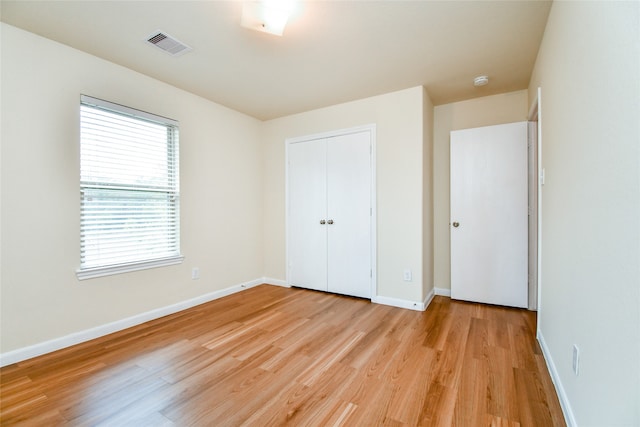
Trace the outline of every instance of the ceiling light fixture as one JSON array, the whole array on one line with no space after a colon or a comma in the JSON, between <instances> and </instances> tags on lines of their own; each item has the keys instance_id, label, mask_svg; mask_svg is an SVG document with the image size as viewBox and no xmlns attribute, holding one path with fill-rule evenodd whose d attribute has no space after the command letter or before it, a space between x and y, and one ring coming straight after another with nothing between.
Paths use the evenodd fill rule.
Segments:
<instances>
[{"instance_id":1,"label":"ceiling light fixture","mask_svg":"<svg viewBox=\"0 0 640 427\"><path fill-rule=\"evenodd\" d=\"M474 86L479 87L479 86L483 86L488 84L489 80L488 76L484 75L483 76L479 76L474 78Z\"/></svg>"},{"instance_id":2,"label":"ceiling light fixture","mask_svg":"<svg viewBox=\"0 0 640 427\"><path fill-rule=\"evenodd\" d=\"M280 36L282 36L285 26L294 9L294 0L263 0L259 1L244 2L243 7L241 25L247 28Z\"/></svg>"}]
</instances>

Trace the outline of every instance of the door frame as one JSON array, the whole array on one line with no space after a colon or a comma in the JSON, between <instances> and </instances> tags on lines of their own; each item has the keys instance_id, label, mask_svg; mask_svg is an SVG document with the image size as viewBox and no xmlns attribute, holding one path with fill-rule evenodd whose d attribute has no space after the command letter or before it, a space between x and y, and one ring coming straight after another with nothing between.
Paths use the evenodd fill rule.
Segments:
<instances>
[{"instance_id":1,"label":"door frame","mask_svg":"<svg viewBox=\"0 0 640 427\"><path fill-rule=\"evenodd\" d=\"M369 132L371 146L370 157L371 186L370 201L371 205L370 228L370 236L371 242L370 249L371 271L371 300L373 301L377 296L377 227L376 174L376 124L369 124L354 127L301 136L285 138L285 238L286 282L287 286L291 286L290 272L291 268L290 263L289 248L290 244L289 219L289 148L292 144L317 140L363 132Z\"/></svg>"},{"instance_id":2,"label":"door frame","mask_svg":"<svg viewBox=\"0 0 640 427\"><path fill-rule=\"evenodd\" d=\"M537 190L536 205L534 208L537 216L537 230L536 261L535 259L536 270L535 281L534 283L536 296L535 307L530 303L529 309L538 311L538 317L540 316L541 306L541 294L542 282L541 280L542 268L542 188L544 185L544 169L542 165L542 91L541 87L538 86L535 97L529 111L528 121L537 123L536 140L537 149L534 152L535 158L533 162L537 166L535 183L529 183L529 186L535 185Z\"/></svg>"}]
</instances>

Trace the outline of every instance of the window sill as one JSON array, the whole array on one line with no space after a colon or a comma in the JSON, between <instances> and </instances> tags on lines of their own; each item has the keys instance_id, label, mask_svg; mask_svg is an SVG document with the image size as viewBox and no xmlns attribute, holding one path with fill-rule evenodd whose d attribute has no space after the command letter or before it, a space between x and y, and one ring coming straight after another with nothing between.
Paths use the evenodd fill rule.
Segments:
<instances>
[{"instance_id":1,"label":"window sill","mask_svg":"<svg viewBox=\"0 0 640 427\"><path fill-rule=\"evenodd\" d=\"M117 265L105 267L101 267L78 270L76 272L78 280L84 280L99 277L124 273L153 268L171 265L179 264L183 262L185 256L177 256L147 261Z\"/></svg>"}]
</instances>

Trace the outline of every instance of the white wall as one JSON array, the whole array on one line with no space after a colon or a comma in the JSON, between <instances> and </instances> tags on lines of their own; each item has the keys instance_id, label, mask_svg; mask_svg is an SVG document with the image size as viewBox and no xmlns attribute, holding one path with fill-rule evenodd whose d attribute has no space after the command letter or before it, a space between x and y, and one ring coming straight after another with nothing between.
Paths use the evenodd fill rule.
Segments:
<instances>
[{"instance_id":1,"label":"white wall","mask_svg":"<svg viewBox=\"0 0 640 427\"><path fill-rule=\"evenodd\" d=\"M546 182L542 190L542 263L539 332L569 418L581 426L639 426L640 420L640 2L554 2L530 84L531 100L538 86L542 88L541 106L542 128L542 166L545 170ZM581 350L579 377L572 372L572 347L575 343Z\"/></svg>"},{"instance_id":2,"label":"white wall","mask_svg":"<svg viewBox=\"0 0 640 427\"><path fill-rule=\"evenodd\" d=\"M450 290L450 168L450 131L455 130L509 123L527 120L528 111L527 90L520 91L490 96L437 106L434 110L435 121L434 128L434 159L433 163L434 187L433 193L434 200L434 284L437 289Z\"/></svg>"},{"instance_id":3,"label":"white wall","mask_svg":"<svg viewBox=\"0 0 640 427\"><path fill-rule=\"evenodd\" d=\"M263 255L262 186L263 152L259 137L261 126L259 121L129 70L8 25L1 23L1 198L1 353L7 352L84 330L262 277ZM181 225L183 264L78 282L75 271L79 265L79 108L80 94L86 94L180 120L181 191ZM190 280L190 269L200 267L201 280Z\"/></svg>"},{"instance_id":4,"label":"white wall","mask_svg":"<svg viewBox=\"0 0 640 427\"><path fill-rule=\"evenodd\" d=\"M432 277L432 273L423 271L423 148L428 147L423 136L423 108L432 104L423 100L426 94L421 86L410 89L290 116L265 122L264 131L265 156L264 203L265 233L265 276L283 280L286 276L285 227L285 139L374 123L377 127L377 247L378 251L377 266L378 296L420 303L424 298L423 277ZM413 270L413 282L404 282L402 273L407 267Z\"/></svg>"}]
</instances>

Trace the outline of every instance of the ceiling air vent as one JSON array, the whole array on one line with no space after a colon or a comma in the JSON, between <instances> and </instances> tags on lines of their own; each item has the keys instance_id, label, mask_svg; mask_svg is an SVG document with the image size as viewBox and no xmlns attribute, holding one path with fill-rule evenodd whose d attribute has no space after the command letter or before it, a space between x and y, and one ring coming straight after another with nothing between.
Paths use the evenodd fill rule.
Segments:
<instances>
[{"instance_id":1,"label":"ceiling air vent","mask_svg":"<svg viewBox=\"0 0 640 427\"><path fill-rule=\"evenodd\" d=\"M147 38L147 42L151 44L164 51L172 56L179 56L192 50L192 48L181 42L164 32L160 31L157 31Z\"/></svg>"}]
</instances>

